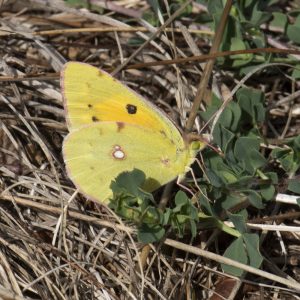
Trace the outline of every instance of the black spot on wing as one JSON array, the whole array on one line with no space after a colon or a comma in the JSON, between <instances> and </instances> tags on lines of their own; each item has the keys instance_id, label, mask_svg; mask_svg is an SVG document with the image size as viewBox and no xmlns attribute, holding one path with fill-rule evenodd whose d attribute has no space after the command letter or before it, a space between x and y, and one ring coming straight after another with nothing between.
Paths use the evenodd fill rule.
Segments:
<instances>
[{"instance_id":1,"label":"black spot on wing","mask_svg":"<svg viewBox=\"0 0 300 300\"><path fill-rule=\"evenodd\" d=\"M137 106L131 104L127 104L126 107L127 112L130 114L136 114L137 112Z\"/></svg>"},{"instance_id":2,"label":"black spot on wing","mask_svg":"<svg viewBox=\"0 0 300 300\"><path fill-rule=\"evenodd\" d=\"M99 122L100 121L98 117L94 116L92 116L92 121L95 122Z\"/></svg>"},{"instance_id":3,"label":"black spot on wing","mask_svg":"<svg viewBox=\"0 0 300 300\"><path fill-rule=\"evenodd\" d=\"M91 104L89 104L87 105L89 109L93 108L93 105Z\"/></svg>"}]
</instances>

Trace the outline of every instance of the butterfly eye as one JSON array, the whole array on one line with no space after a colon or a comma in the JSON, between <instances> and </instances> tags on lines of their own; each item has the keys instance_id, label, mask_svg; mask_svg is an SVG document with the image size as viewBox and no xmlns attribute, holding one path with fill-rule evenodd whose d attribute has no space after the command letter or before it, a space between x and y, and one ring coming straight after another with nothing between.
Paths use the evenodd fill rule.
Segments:
<instances>
[{"instance_id":1,"label":"butterfly eye","mask_svg":"<svg viewBox=\"0 0 300 300\"><path fill-rule=\"evenodd\" d=\"M126 107L128 113L131 114L136 114L137 110L137 107L136 106L131 104L127 104Z\"/></svg>"}]
</instances>

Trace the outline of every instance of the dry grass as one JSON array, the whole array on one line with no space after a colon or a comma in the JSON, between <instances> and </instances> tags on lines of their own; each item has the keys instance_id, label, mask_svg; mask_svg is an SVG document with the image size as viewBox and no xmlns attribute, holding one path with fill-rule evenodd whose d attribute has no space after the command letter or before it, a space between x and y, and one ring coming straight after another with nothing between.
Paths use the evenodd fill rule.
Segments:
<instances>
[{"instance_id":1,"label":"dry grass","mask_svg":"<svg viewBox=\"0 0 300 300\"><path fill-rule=\"evenodd\" d=\"M65 171L61 151L62 141L67 132L57 73L68 60L86 61L108 71L113 70L138 48L132 44L138 37L140 42L146 33L128 30L126 20L135 17L141 17L143 12L149 9L146 1L108 1L111 5L104 16L87 10L72 9L59 1L32 0L28 1L1 1L1 74L0 131L1 148L0 155L0 299L190 299L188 295L194 294L195 299L208 299L213 289L224 295L224 290L229 289L234 297L237 292L231 287L236 285L236 281L222 273L214 261L162 244L152 245L147 248L137 242L134 227L124 223L107 208L88 201L76 192ZM129 85L166 111L181 125L186 121L186 109L194 98L201 75L201 64L194 63L175 66L155 66L144 70L132 69L117 75ZM174 32L170 29L151 42L131 63L139 63L201 54L209 49L211 39L209 30L192 23L192 19L186 21L186 25L194 25L195 30L208 30L204 36L190 32L181 24L182 33ZM279 261L266 267L270 272L292 280L299 280L299 235L295 233L284 233L282 250L288 251L287 261ZM292 292L274 287L264 287L246 280L236 299L256 299L255 295L285 299L294 299ZM204 231L199 237L197 246L203 248L212 233ZM265 254L270 251L275 235L266 236ZM287 129L287 135L295 135L300 132L299 125ZM223 81L222 87L224 94L233 86ZM102 32L89 30L85 33L84 27L99 27ZM199 13L203 7L194 3L194 14ZM14 80L24 75L28 76L30 80ZM284 119L288 118L288 113L277 111ZM110 31L107 26L119 27L119 31ZM38 34L37 32L54 29L58 31ZM63 32L68 28L77 29L77 32ZM145 25L146 31L153 31L150 25ZM225 77L219 69L218 78ZM216 252L216 248L210 246L209 250Z\"/></svg>"}]
</instances>

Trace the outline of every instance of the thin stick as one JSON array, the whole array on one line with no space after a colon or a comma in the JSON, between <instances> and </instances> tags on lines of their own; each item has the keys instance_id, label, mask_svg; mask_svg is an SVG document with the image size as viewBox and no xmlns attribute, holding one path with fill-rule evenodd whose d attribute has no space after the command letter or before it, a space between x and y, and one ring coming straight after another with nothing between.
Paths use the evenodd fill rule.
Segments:
<instances>
[{"instance_id":1,"label":"thin stick","mask_svg":"<svg viewBox=\"0 0 300 300\"><path fill-rule=\"evenodd\" d=\"M274 281L285 285L300 291L300 284L295 281L288 280L279 276L275 275L238 262L230 259L196 247L170 239L166 239L164 243L165 244L180 250L204 257L207 259L210 259L220 263L239 268L245 271Z\"/></svg>"},{"instance_id":2,"label":"thin stick","mask_svg":"<svg viewBox=\"0 0 300 300\"><path fill-rule=\"evenodd\" d=\"M212 71L215 60L215 58L209 60L206 65L197 91L189 117L186 126L186 132L190 132L193 126L202 100ZM231 8L232 4L232 0L227 0L221 19L219 24L210 50L210 54L217 52L223 35L226 24L227 18Z\"/></svg>"},{"instance_id":3,"label":"thin stick","mask_svg":"<svg viewBox=\"0 0 300 300\"><path fill-rule=\"evenodd\" d=\"M150 36L148 40L135 51L131 54L129 58L124 61L124 63L123 63L112 72L111 75L114 76L119 72L126 66L128 65L130 61L140 53L148 44L166 28L174 21L174 19L178 17L191 2L192 4L192 0L189 0L178 9L159 29Z\"/></svg>"}]
</instances>

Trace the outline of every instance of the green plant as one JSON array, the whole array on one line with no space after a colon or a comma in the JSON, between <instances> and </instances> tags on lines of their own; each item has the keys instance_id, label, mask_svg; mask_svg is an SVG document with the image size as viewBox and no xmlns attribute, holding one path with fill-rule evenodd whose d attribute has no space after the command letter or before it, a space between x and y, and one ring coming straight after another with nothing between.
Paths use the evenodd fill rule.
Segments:
<instances>
[{"instance_id":1,"label":"green plant","mask_svg":"<svg viewBox=\"0 0 300 300\"><path fill-rule=\"evenodd\" d=\"M202 190L193 199L189 199L187 195L180 190L176 195L173 202L163 211L158 208L152 195L143 191L141 187L145 179L145 174L138 170L121 174L112 183L113 196L110 206L120 215L138 225L138 238L145 243L154 242L162 238L168 230L175 233L180 238L189 233L195 238L199 229L217 228L226 232L234 237L224 252L225 256L258 268L263 260L259 252L259 238L257 234L249 232L246 225L249 213L248 208L263 209L268 201L274 199L278 177L272 164L275 158L289 175L293 174L300 168L299 145L300 137L292 138L284 147L275 149L264 155L260 152L260 144L264 142L261 132L262 125L265 121L264 94L260 91L242 87L237 93L234 101L227 106L217 123L213 132L213 138L215 145L222 151L222 155L208 147L202 152L205 173L198 176L198 184ZM206 121L219 109L221 102L215 97L206 112L202 112L201 117ZM292 192L300 194L298 181L291 180L289 188ZM223 266L224 270L235 275L241 275L243 271L227 266ZM230 228L224 224L224 220L230 220L234 225L235 229Z\"/></svg>"},{"instance_id":2,"label":"green plant","mask_svg":"<svg viewBox=\"0 0 300 300\"><path fill-rule=\"evenodd\" d=\"M190 234L194 238L200 229L216 228L233 236L223 250L225 256L258 268L264 260L259 251L259 234L250 232L246 224L252 210L261 211L275 197L278 181L278 174L287 178L287 191L300 195L299 180L293 177L300 168L300 136L288 139L285 144L274 149L262 151L261 144L266 143L262 129L266 122L265 96L260 90L242 87L238 90L233 101L230 102L222 113L212 132L214 146L220 149L220 154L208 147L202 151L204 166L204 172L197 170L197 183L201 190L192 200L184 193L179 191L164 212L158 208L152 195L144 192L140 189L146 176L138 170L126 174L122 174L112 183L113 197L110 205L121 215L136 224L138 228L138 238L145 243L157 241L165 235L167 230L180 238ZM267 22L283 32L285 36L298 43L299 15L294 11L296 18L294 23L289 23L286 14L274 10L278 2L273 0L265 1L244 0L235 2L231 10L220 47L220 51L235 50L243 50L266 47L266 37L260 27ZM247 74L255 67L270 62L287 62L297 66L298 62L291 57L285 59L265 53L259 54L241 54L217 59L217 65L241 75ZM214 30L219 22L224 8L224 0L212 0L210 1L197 1L207 3L209 14L198 16L200 22L210 26ZM221 106L221 100L214 96L206 111L199 113L204 122L210 120ZM243 275L241 270L223 265L224 270L237 276ZM161 8L158 1L151 1L154 20ZM299 68L288 70L295 79L300 77ZM260 72L275 74L274 67ZM224 221L232 221L234 229L227 226Z\"/></svg>"}]
</instances>

